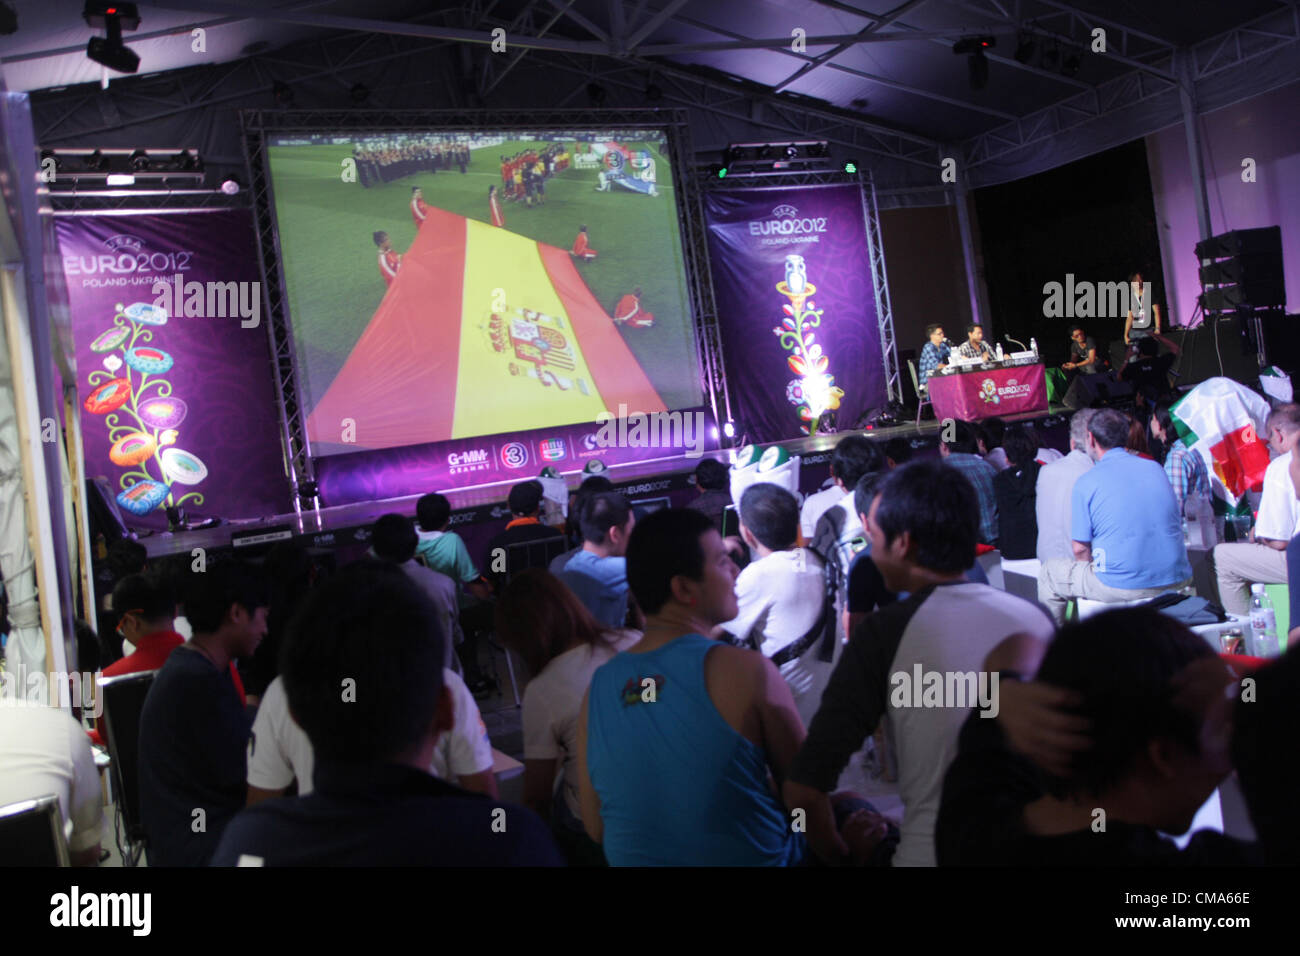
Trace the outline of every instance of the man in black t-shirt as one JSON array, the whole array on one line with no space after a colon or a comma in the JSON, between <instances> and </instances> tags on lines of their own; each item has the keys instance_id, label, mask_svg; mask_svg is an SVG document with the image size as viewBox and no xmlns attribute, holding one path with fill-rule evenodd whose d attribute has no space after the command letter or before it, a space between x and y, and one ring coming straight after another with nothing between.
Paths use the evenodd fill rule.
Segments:
<instances>
[{"instance_id":1,"label":"man in black t-shirt","mask_svg":"<svg viewBox=\"0 0 1300 956\"><path fill-rule=\"evenodd\" d=\"M973 710L958 738L958 752L946 775L934 834L938 865L1086 866L1248 864L1260 860L1256 846L1210 831L1198 832L1182 851L1164 834L1185 834L1201 807L1230 770L1226 744L1224 691L1232 676L1206 643L1176 620L1149 609L1125 607L1064 628L1044 651L1042 643L1017 634L1000 644L985 658L984 669L999 676L996 720ZM1033 683L1020 683L1037 669Z\"/></svg>"},{"instance_id":2,"label":"man in black t-shirt","mask_svg":"<svg viewBox=\"0 0 1300 956\"><path fill-rule=\"evenodd\" d=\"M1087 335L1081 326L1073 325L1070 331L1071 343L1069 360L1061 367L1068 372L1087 374L1094 374L1097 370L1096 342L1092 337Z\"/></svg>"},{"instance_id":3,"label":"man in black t-shirt","mask_svg":"<svg viewBox=\"0 0 1300 956\"><path fill-rule=\"evenodd\" d=\"M192 574L183 591L185 615L193 630L193 639L172 651L153 682L142 709L139 736L140 814L148 839L149 866L202 866L208 863L227 823L244 806L246 797L246 749L251 725L231 676L231 660L252 656L266 632L267 600L260 580L241 564L229 563Z\"/></svg>"},{"instance_id":4,"label":"man in black t-shirt","mask_svg":"<svg viewBox=\"0 0 1300 956\"><path fill-rule=\"evenodd\" d=\"M1132 383L1140 405L1153 406L1170 393L1169 373L1180 349L1171 341L1163 336L1161 340L1172 350L1164 355L1158 354L1158 342L1152 338L1139 339L1137 343L1138 357L1120 370L1118 377L1122 380Z\"/></svg>"}]
</instances>

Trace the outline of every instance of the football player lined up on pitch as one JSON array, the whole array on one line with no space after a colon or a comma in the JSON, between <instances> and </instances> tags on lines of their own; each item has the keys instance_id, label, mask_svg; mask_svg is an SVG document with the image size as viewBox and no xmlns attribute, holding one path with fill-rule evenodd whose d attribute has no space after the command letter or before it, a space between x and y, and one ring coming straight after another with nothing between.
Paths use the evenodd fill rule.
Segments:
<instances>
[{"instance_id":1,"label":"football player lined up on pitch","mask_svg":"<svg viewBox=\"0 0 1300 956\"><path fill-rule=\"evenodd\" d=\"M373 240L378 248L378 264L381 275L389 287L396 278L401 262L401 255L394 250L390 239L387 233L383 231L375 231L373 235Z\"/></svg>"},{"instance_id":2,"label":"football player lined up on pitch","mask_svg":"<svg viewBox=\"0 0 1300 956\"><path fill-rule=\"evenodd\" d=\"M422 188L417 186L412 188L412 195L410 207L414 223L417 230L423 225L427 218L428 214L430 208L423 198Z\"/></svg>"}]
</instances>

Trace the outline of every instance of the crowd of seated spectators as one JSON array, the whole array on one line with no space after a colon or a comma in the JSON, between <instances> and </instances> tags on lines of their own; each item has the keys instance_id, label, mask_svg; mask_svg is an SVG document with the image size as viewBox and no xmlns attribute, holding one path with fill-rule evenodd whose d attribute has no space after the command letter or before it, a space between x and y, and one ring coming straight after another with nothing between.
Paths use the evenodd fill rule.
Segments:
<instances>
[{"instance_id":1,"label":"crowd of seated spectators","mask_svg":"<svg viewBox=\"0 0 1300 956\"><path fill-rule=\"evenodd\" d=\"M1124 607L1063 624L1065 602L1083 596L1115 604L1177 591L1191 579L1179 505L1206 482L1161 404L1145 422L1113 409L1082 410L1070 421L1069 454L1047 462L1037 433L1020 423L982 431L959 421L941 438L940 455L912 461L912 447L847 436L831 457L832 489L803 503L777 484L752 484L735 504L743 571L720 531L726 469L696 468L700 505L637 515L604 475L588 477L571 497L564 531L541 523L542 484L529 480L509 491L510 518L477 564L451 526L444 495L422 497L415 515L386 514L373 525L368 556L327 575L299 545L276 545L257 570L233 559L186 573L119 546L119 576L101 621L113 621L106 676L156 670L139 726L140 802L150 865L1177 865L1300 862L1291 800L1297 775L1283 736L1298 718L1300 663L1295 650L1253 672L1255 695L1224 694L1242 676L1181 622L1148 607ZM87 767L90 740L66 714L0 708L0 797L14 797L38 778L59 794L77 863L97 860L101 812ZM520 805L500 800L491 744L475 698L477 652L461 634L475 617L530 674L522 698L524 776ZM1268 419L1275 460L1258 529L1273 575L1286 580L1285 546L1300 529L1300 469L1289 455L1300 434L1300 408L1282 404ZM889 751L903 812L896 822L840 783L850 759L872 743ZM1201 831L1181 848L1173 842L1227 775L1236 772L1257 839ZM976 559L985 544L1009 559L1040 559L1038 603L991 586ZM923 675L971 675L980 690L959 700L922 700ZM1225 591L1265 575L1229 550L1216 557ZM501 560L540 543L546 556L517 567ZM61 755L57 773L33 749Z\"/></svg>"}]
</instances>

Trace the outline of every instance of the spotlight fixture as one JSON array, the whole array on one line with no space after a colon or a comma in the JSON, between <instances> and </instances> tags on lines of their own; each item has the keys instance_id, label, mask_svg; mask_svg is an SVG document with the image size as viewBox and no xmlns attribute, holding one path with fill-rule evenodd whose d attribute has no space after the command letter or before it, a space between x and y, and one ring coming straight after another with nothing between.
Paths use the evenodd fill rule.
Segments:
<instances>
[{"instance_id":1,"label":"spotlight fixture","mask_svg":"<svg viewBox=\"0 0 1300 956\"><path fill-rule=\"evenodd\" d=\"M233 196L238 194L241 188L240 184L234 177L229 177L222 182L219 188L221 192L229 196Z\"/></svg>"},{"instance_id":2,"label":"spotlight fixture","mask_svg":"<svg viewBox=\"0 0 1300 956\"><path fill-rule=\"evenodd\" d=\"M117 3L104 0L87 0L83 12L83 17L89 26L96 29L103 28L107 35L90 37L87 47L87 55L89 59L119 73L135 73L139 66L139 56L123 44L122 31L135 31L141 22L135 3Z\"/></svg>"},{"instance_id":3,"label":"spotlight fixture","mask_svg":"<svg viewBox=\"0 0 1300 956\"><path fill-rule=\"evenodd\" d=\"M728 167L721 164L714 164L710 166L710 174L719 179L725 178L728 172Z\"/></svg>"},{"instance_id":4,"label":"spotlight fixture","mask_svg":"<svg viewBox=\"0 0 1300 956\"><path fill-rule=\"evenodd\" d=\"M97 149L84 159L84 163L86 170L92 172L100 172L106 169L109 164L108 158L104 156L101 151Z\"/></svg>"},{"instance_id":5,"label":"spotlight fixture","mask_svg":"<svg viewBox=\"0 0 1300 956\"><path fill-rule=\"evenodd\" d=\"M969 81L972 89L977 90L983 89L987 86L989 71L988 61L984 51L996 45L996 38L991 36L967 37L953 46L953 54L968 54Z\"/></svg>"},{"instance_id":6,"label":"spotlight fixture","mask_svg":"<svg viewBox=\"0 0 1300 956\"><path fill-rule=\"evenodd\" d=\"M785 152L786 158L793 160L798 156L799 152L798 146L791 144L786 147Z\"/></svg>"},{"instance_id":7,"label":"spotlight fixture","mask_svg":"<svg viewBox=\"0 0 1300 956\"><path fill-rule=\"evenodd\" d=\"M129 155L128 164L133 171L138 172L143 172L148 171L151 163L147 153L143 150L136 150Z\"/></svg>"},{"instance_id":8,"label":"spotlight fixture","mask_svg":"<svg viewBox=\"0 0 1300 956\"><path fill-rule=\"evenodd\" d=\"M843 165L844 172L851 175L855 174L860 170L856 162L852 160L846 160Z\"/></svg>"},{"instance_id":9,"label":"spotlight fixture","mask_svg":"<svg viewBox=\"0 0 1300 956\"><path fill-rule=\"evenodd\" d=\"M203 168L196 151L186 149L181 151L174 156L171 161L172 165L179 171L190 172L200 171Z\"/></svg>"},{"instance_id":10,"label":"spotlight fixture","mask_svg":"<svg viewBox=\"0 0 1300 956\"><path fill-rule=\"evenodd\" d=\"M272 88L272 93L275 101L279 106L290 107L294 104L295 96L293 89L287 84L282 81L274 81Z\"/></svg>"},{"instance_id":11,"label":"spotlight fixture","mask_svg":"<svg viewBox=\"0 0 1300 956\"><path fill-rule=\"evenodd\" d=\"M11 35L17 31L18 25L16 12L10 7L8 3L0 2L0 35Z\"/></svg>"},{"instance_id":12,"label":"spotlight fixture","mask_svg":"<svg viewBox=\"0 0 1300 956\"><path fill-rule=\"evenodd\" d=\"M828 155L828 144L822 142L811 144L806 149L806 155L812 158L821 158Z\"/></svg>"},{"instance_id":13,"label":"spotlight fixture","mask_svg":"<svg viewBox=\"0 0 1300 956\"><path fill-rule=\"evenodd\" d=\"M731 421L727 421L722 429L724 434L729 440L735 436L735 424Z\"/></svg>"},{"instance_id":14,"label":"spotlight fixture","mask_svg":"<svg viewBox=\"0 0 1300 956\"><path fill-rule=\"evenodd\" d=\"M1037 51L1037 42L1032 35L1025 34L1020 37L1017 47L1014 53L1014 57L1019 63L1027 65L1033 59L1034 55Z\"/></svg>"}]
</instances>

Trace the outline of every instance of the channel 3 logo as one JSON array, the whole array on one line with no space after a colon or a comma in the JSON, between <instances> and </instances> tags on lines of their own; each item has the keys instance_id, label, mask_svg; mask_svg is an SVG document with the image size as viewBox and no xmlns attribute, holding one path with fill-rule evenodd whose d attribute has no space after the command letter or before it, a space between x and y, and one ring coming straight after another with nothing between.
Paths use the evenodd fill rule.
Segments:
<instances>
[{"instance_id":1,"label":"channel 3 logo","mask_svg":"<svg viewBox=\"0 0 1300 956\"><path fill-rule=\"evenodd\" d=\"M548 462L555 462L563 460L567 457L566 445L562 438L545 439L539 443L539 454L542 460Z\"/></svg>"},{"instance_id":2,"label":"channel 3 logo","mask_svg":"<svg viewBox=\"0 0 1300 956\"><path fill-rule=\"evenodd\" d=\"M528 448L522 442L510 442L503 446L500 453L501 462L506 468L517 469L526 466L529 460Z\"/></svg>"}]
</instances>

